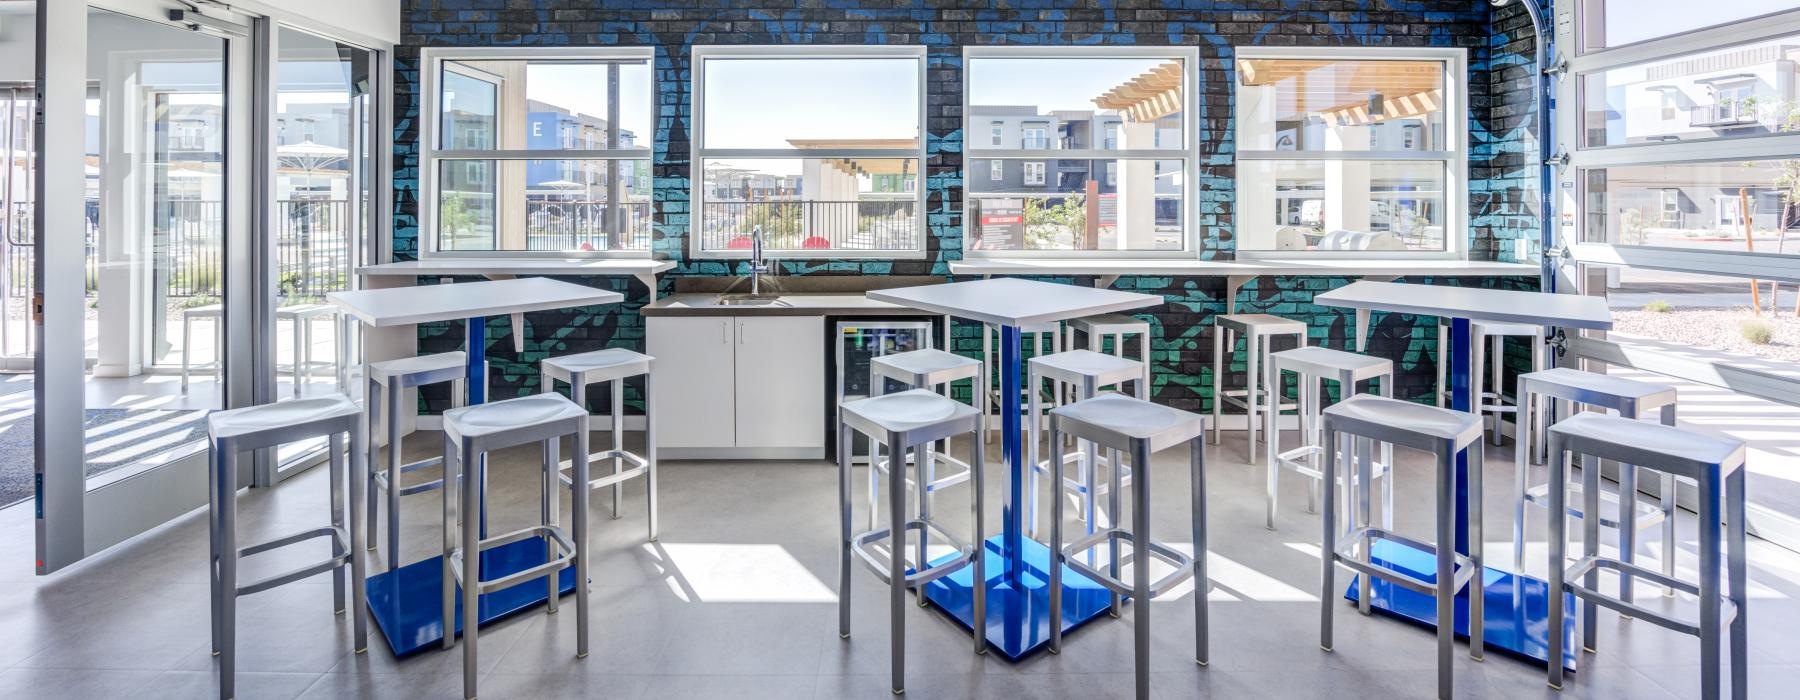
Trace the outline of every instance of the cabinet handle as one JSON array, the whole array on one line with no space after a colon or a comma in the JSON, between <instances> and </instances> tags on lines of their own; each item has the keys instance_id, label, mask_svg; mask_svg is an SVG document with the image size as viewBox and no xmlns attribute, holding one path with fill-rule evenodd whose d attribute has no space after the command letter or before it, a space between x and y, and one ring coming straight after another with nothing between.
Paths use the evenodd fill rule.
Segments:
<instances>
[{"instance_id":1,"label":"cabinet handle","mask_svg":"<svg viewBox=\"0 0 1800 700\"><path fill-rule=\"evenodd\" d=\"M738 344L744 344L744 326L740 321L737 325L738 334Z\"/></svg>"},{"instance_id":2,"label":"cabinet handle","mask_svg":"<svg viewBox=\"0 0 1800 700\"><path fill-rule=\"evenodd\" d=\"M730 344L729 329L731 322L729 321L725 321L721 323L721 344Z\"/></svg>"}]
</instances>

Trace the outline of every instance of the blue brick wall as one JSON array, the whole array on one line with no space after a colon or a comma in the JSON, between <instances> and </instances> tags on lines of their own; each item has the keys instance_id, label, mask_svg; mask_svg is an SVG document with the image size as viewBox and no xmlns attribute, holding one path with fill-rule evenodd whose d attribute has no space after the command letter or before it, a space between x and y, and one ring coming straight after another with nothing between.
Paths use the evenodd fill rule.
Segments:
<instances>
[{"instance_id":1,"label":"blue brick wall","mask_svg":"<svg viewBox=\"0 0 1800 700\"><path fill-rule=\"evenodd\" d=\"M396 50L395 255L402 260L416 257L419 46L654 46L658 110L654 138L655 253L679 264L662 282L666 294L677 277L742 274L742 263L692 260L688 254L691 46L710 44L904 44L928 47L926 184L927 256L922 260L870 261L845 260L783 261L783 274L949 275L948 266L962 252L962 46L977 44L1056 45L1175 45L1199 48L1198 110L1189 117L1199 128L1199 200L1196 221L1207 260L1233 257L1234 170L1233 46L1430 46L1468 49L1470 125L1470 247L1476 259L1511 259L1519 240L1536 237L1520 188L1531 179L1516 156L1523 152L1509 84L1496 79L1492 66L1516 66L1520 42L1498 39L1496 30L1513 27L1512 10L1494 14L1484 0L1291 0L1063 2L1020 0L1001 8L968 8L953 3L869 0L750 1L410 0L403 5L403 44ZM1224 308L1223 278L1130 278L1115 286L1165 296L1166 306L1140 314L1160 330L1154 349L1157 400L1189 409L1205 409L1210 397L1210 323ZM490 324L489 343L499 393L536 391L535 362L546 355L612 346L642 348L644 326L636 310L648 300L636 285L615 278L581 280L627 293L628 300L616 309L528 315L525 353L514 353L505 320ZM1347 348L1349 315L1312 304L1312 295L1348 281L1328 278L1261 279L1241 292L1239 311L1276 313L1308 320L1318 343ZM1378 315L1369 351L1400 362L1399 395L1424 396L1432 379L1433 319ZM421 350L450 350L459 344L459 325L421 327ZM972 329L952 341L962 351L980 348ZM1535 279L1467 281L1481 285L1535 286ZM432 407L442 407L441 397L428 394Z\"/></svg>"}]
</instances>

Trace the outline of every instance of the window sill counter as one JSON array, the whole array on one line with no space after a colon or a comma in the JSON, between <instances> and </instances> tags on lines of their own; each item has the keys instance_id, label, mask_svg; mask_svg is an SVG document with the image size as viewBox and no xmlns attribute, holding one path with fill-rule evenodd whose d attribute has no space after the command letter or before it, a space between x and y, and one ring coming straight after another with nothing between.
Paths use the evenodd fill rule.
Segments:
<instances>
[{"instance_id":1,"label":"window sill counter","mask_svg":"<svg viewBox=\"0 0 1800 700\"><path fill-rule=\"evenodd\" d=\"M1451 260L1308 259L1300 258L1239 261L1159 260L1086 260L1031 258L987 258L965 260L949 263L954 275L1093 275L1102 277L1107 285L1120 276L1224 276L1229 277L1288 276L1537 276L1540 270L1537 264Z\"/></svg>"},{"instance_id":2,"label":"window sill counter","mask_svg":"<svg viewBox=\"0 0 1800 700\"><path fill-rule=\"evenodd\" d=\"M356 274L368 277L417 277L477 275L493 279L503 279L524 275L585 276L632 276L645 284L653 301L657 292L656 275L674 268L677 264L672 261L643 258L623 259L596 259L466 258L393 262L357 267Z\"/></svg>"}]
</instances>

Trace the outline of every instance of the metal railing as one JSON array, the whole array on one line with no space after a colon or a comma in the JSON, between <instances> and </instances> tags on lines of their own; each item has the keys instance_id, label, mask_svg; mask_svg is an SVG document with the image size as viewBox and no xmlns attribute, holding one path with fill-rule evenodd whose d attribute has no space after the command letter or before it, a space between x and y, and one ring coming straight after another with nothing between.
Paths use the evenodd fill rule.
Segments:
<instances>
[{"instance_id":1,"label":"metal railing","mask_svg":"<svg viewBox=\"0 0 1800 700\"><path fill-rule=\"evenodd\" d=\"M916 199L907 198L831 201L705 202L701 211L701 248L712 251L748 249L752 229L761 226L769 250L849 250L853 251L910 250L919 246Z\"/></svg>"},{"instance_id":2,"label":"metal railing","mask_svg":"<svg viewBox=\"0 0 1800 700\"><path fill-rule=\"evenodd\" d=\"M621 205L619 214L623 216L623 234L619 245L614 245L608 220L609 204L604 201L527 201L526 249L533 251L568 251L649 250L652 238L652 208L650 202L628 202Z\"/></svg>"}]
</instances>

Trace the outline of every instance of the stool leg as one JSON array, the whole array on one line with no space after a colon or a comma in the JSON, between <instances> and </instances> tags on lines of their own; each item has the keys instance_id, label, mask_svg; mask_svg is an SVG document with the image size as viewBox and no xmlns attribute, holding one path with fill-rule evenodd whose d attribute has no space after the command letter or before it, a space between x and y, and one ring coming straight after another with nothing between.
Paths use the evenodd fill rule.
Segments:
<instances>
[{"instance_id":1,"label":"stool leg","mask_svg":"<svg viewBox=\"0 0 1800 700\"><path fill-rule=\"evenodd\" d=\"M1274 423L1275 418L1273 412L1265 417L1266 423L1265 427L1268 438L1266 442L1265 505L1265 529L1275 530L1275 516L1278 486L1280 435L1278 428ZM1305 387L1300 388L1300 401L1305 402ZM1270 373L1279 375L1280 371L1271 364ZM1314 506L1309 494L1309 513Z\"/></svg>"},{"instance_id":2,"label":"stool leg","mask_svg":"<svg viewBox=\"0 0 1800 700\"><path fill-rule=\"evenodd\" d=\"M182 337L181 380L180 387L183 394L188 388L191 362L190 361L193 350L191 343L191 337L192 319L184 315L182 322Z\"/></svg>"},{"instance_id":3,"label":"stool leg","mask_svg":"<svg viewBox=\"0 0 1800 700\"><path fill-rule=\"evenodd\" d=\"M1701 652L1702 697L1710 700L1720 696L1720 603L1721 599L1720 572L1723 565L1720 549L1723 540L1721 502L1723 495L1719 482L1702 479L1698 490L1699 589L1698 594Z\"/></svg>"},{"instance_id":4,"label":"stool leg","mask_svg":"<svg viewBox=\"0 0 1800 700\"><path fill-rule=\"evenodd\" d=\"M1224 385L1223 381L1224 355L1224 336L1228 332L1215 321L1212 346L1212 411L1211 431L1210 442L1215 445L1220 444L1220 421L1221 423Z\"/></svg>"},{"instance_id":5,"label":"stool leg","mask_svg":"<svg viewBox=\"0 0 1800 700\"><path fill-rule=\"evenodd\" d=\"M1491 339L1493 360L1491 368L1491 377L1487 384L1491 389L1494 395L1494 403L1496 407L1503 404L1502 395L1505 352L1505 336L1495 335ZM1501 413L1495 412L1493 416L1493 427L1489 437L1492 445L1498 446L1502 444L1502 426Z\"/></svg>"},{"instance_id":6,"label":"stool leg","mask_svg":"<svg viewBox=\"0 0 1800 700\"><path fill-rule=\"evenodd\" d=\"M1527 418L1527 414L1538 415L1536 396L1528 392L1526 380L1521 377L1516 382L1515 394L1519 411L1515 426L1515 454L1513 526L1513 566L1516 573L1525 573L1524 555L1527 525L1527 493L1529 486L1529 461L1527 457L1528 450L1525 446L1533 444L1536 422Z\"/></svg>"},{"instance_id":7,"label":"stool leg","mask_svg":"<svg viewBox=\"0 0 1800 700\"><path fill-rule=\"evenodd\" d=\"M558 524L560 505L557 494L561 487L560 478L560 436L540 441L540 523L553 526ZM554 571L546 576L547 594L546 614L553 615L559 613L558 604L560 571ZM553 562L557 555L554 539L546 533L539 537L544 547L545 563ZM571 474L571 489L581 489L585 484L573 479Z\"/></svg>"},{"instance_id":8,"label":"stool leg","mask_svg":"<svg viewBox=\"0 0 1800 700\"><path fill-rule=\"evenodd\" d=\"M1454 521L1456 485L1455 456L1451 448L1444 448L1438 455L1436 486L1436 541L1434 547L1436 558L1436 574L1435 585L1436 615L1438 699L1453 698L1453 671L1452 662L1454 635L1454 605L1456 590L1452 583L1455 552L1453 545L1455 534Z\"/></svg>"},{"instance_id":9,"label":"stool leg","mask_svg":"<svg viewBox=\"0 0 1800 700\"><path fill-rule=\"evenodd\" d=\"M348 450L350 472L348 476L349 486L350 521L348 530L352 539L350 544L351 572L351 604L353 608L353 629L355 637L355 653L365 653L367 649L368 611L366 601L367 563L361 517L355 505L362 502L368 479L367 463L365 459L367 436L360 421L351 431ZM369 522L373 523L374 519L370 513Z\"/></svg>"},{"instance_id":10,"label":"stool leg","mask_svg":"<svg viewBox=\"0 0 1800 700\"><path fill-rule=\"evenodd\" d=\"M589 583L591 568L589 518L591 489L587 485L591 479L589 432L589 417L583 415L578 417L572 456L573 477L571 483L573 542L575 546L575 596L577 624L577 658L587 658L589 651L590 589ZM560 573L552 575L553 580L560 577Z\"/></svg>"},{"instance_id":11,"label":"stool leg","mask_svg":"<svg viewBox=\"0 0 1800 700\"><path fill-rule=\"evenodd\" d=\"M889 580L891 688L896 695L904 693L904 648L905 632L904 621L906 509L905 468L906 449L897 433L890 432L887 436L891 464L888 471L890 552L889 563Z\"/></svg>"},{"instance_id":12,"label":"stool leg","mask_svg":"<svg viewBox=\"0 0 1800 700\"><path fill-rule=\"evenodd\" d=\"M984 476L985 446L981 439L979 424L969 435L970 443L970 463L972 467L971 482L971 494L973 522L973 563L972 620L986 621L985 509L984 505L985 481ZM978 630L973 634L976 655L984 655L987 649L983 623L977 623Z\"/></svg>"},{"instance_id":13,"label":"stool leg","mask_svg":"<svg viewBox=\"0 0 1800 700\"><path fill-rule=\"evenodd\" d=\"M301 395L302 362L301 358L302 348L302 324L299 319L295 318L290 323L291 350L292 354L290 366L290 374L292 385L292 395L297 398Z\"/></svg>"},{"instance_id":14,"label":"stool leg","mask_svg":"<svg viewBox=\"0 0 1800 700\"><path fill-rule=\"evenodd\" d=\"M624 433L625 387L623 378L618 378L609 382L611 390L611 400L610 407L612 431L612 448L616 455L612 458L613 472L615 476L624 471L624 461L622 455L624 448ZM623 491L622 483L615 482L612 488L612 518L618 520L621 516Z\"/></svg>"},{"instance_id":15,"label":"stool leg","mask_svg":"<svg viewBox=\"0 0 1800 700\"><path fill-rule=\"evenodd\" d=\"M220 492L218 504L219 542L220 555L218 576L220 595L217 605L218 613L218 632L219 680L220 698L227 699L235 697L235 619L237 591L236 574L238 555L236 532L235 486L237 470L237 456L235 446L228 442L219 455Z\"/></svg>"},{"instance_id":16,"label":"stool leg","mask_svg":"<svg viewBox=\"0 0 1800 700\"><path fill-rule=\"evenodd\" d=\"M1582 512L1583 540L1583 557L1598 557L1600 545L1600 460L1588 455L1582 455L1582 472L1584 508ZM1597 635L1597 604L1584 598L1582 609L1582 640L1584 651L1595 654ZM1591 567L1584 578L1583 585L1588 591L1599 591L1599 572L1597 567Z\"/></svg>"},{"instance_id":17,"label":"stool leg","mask_svg":"<svg viewBox=\"0 0 1800 700\"><path fill-rule=\"evenodd\" d=\"M1449 327L1440 320L1436 345L1436 352L1434 361L1436 374L1436 380L1434 396L1436 407L1443 408L1445 404L1447 389L1447 369L1449 361L1448 344L1448 337Z\"/></svg>"},{"instance_id":18,"label":"stool leg","mask_svg":"<svg viewBox=\"0 0 1800 700\"><path fill-rule=\"evenodd\" d=\"M1382 478L1382 512L1383 516L1382 527L1387 530L1393 530L1394 502L1394 483L1397 472L1393 456L1393 443L1384 442L1380 444L1381 454L1380 458L1384 468L1384 474ZM1386 398L1393 398L1393 374L1381 375L1380 395ZM1316 397L1315 399L1315 416L1318 411Z\"/></svg>"},{"instance_id":19,"label":"stool leg","mask_svg":"<svg viewBox=\"0 0 1800 700\"><path fill-rule=\"evenodd\" d=\"M851 477L851 443L853 434L849 426L840 420L838 428L837 457L839 492L839 571L838 592L839 634L840 638L848 639L850 635L851 562L852 514Z\"/></svg>"},{"instance_id":20,"label":"stool leg","mask_svg":"<svg viewBox=\"0 0 1800 700\"><path fill-rule=\"evenodd\" d=\"M463 674L464 698L471 700L477 697L477 689L479 618L479 590L482 579L481 548L479 524L480 501L484 490L480 478L470 478L461 491L461 549L463 556L462 606L461 613L463 641ZM478 466L483 455L475 451L472 444L464 444L459 460L473 474L480 470Z\"/></svg>"},{"instance_id":21,"label":"stool leg","mask_svg":"<svg viewBox=\"0 0 1800 700\"><path fill-rule=\"evenodd\" d=\"M1322 534L1321 545L1320 632L1319 647L1328 653L1333 648L1333 604L1336 598L1335 586L1336 545L1337 467L1341 445L1338 432L1327 418L1323 426L1325 451L1322 480L1324 492L1321 520Z\"/></svg>"},{"instance_id":22,"label":"stool leg","mask_svg":"<svg viewBox=\"0 0 1800 700\"><path fill-rule=\"evenodd\" d=\"M1189 441L1192 499L1192 531L1194 572L1196 643L1195 658L1197 665L1206 666L1209 662L1209 601L1210 580L1208 572L1207 519L1205 488L1204 442L1197 436ZM1136 484L1136 488L1144 488L1140 479Z\"/></svg>"},{"instance_id":23,"label":"stool leg","mask_svg":"<svg viewBox=\"0 0 1800 700\"><path fill-rule=\"evenodd\" d=\"M1253 333L1246 333L1247 363L1246 380L1247 388L1246 431L1246 461L1253 466L1256 462L1255 447L1257 443L1258 429L1257 423L1260 394L1264 386L1259 368L1262 353L1269 343L1269 338Z\"/></svg>"},{"instance_id":24,"label":"stool leg","mask_svg":"<svg viewBox=\"0 0 1800 700\"><path fill-rule=\"evenodd\" d=\"M346 524L345 514L346 498L345 480L347 470L341 435L333 434L328 440L328 456L330 507L330 518L332 526L341 530ZM333 568L333 614L343 614L346 610L347 573L343 565ZM334 559L344 555L343 542L334 536L332 538L331 555Z\"/></svg>"},{"instance_id":25,"label":"stool leg","mask_svg":"<svg viewBox=\"0 0 1800 700\"><path fill-rule=\"evenodd\" d=\"M381 407L381 398L377 396L379 384L368 377L369 373L365 370L364 392L365 402L364 424L365 436L369 437L365 446L365 465L368 476L366 505L368 526L366 541L370 550L374 549L379 538L378 525L380 518L379 504L382 492L373 478L381 466L373 438L377 433L382 414Z\"/></svg>"},{"instance_id":26,"label":"stool leg","mask_svg":"<svg viewBox=\"0 0 1800 700\"><path fill-rule=\"evenodd\" d=\"M1064 504L1060 495L1052 500L1050 524L1049 561L1049 610L1054 611L1055 619L1059 620L1063 605L1062 583L1063 537ZM1051 624L1048 651L1053 654L1060 654L1063 627L1059 624ZM1061 460L1053 460L1051 467L1052 477L1059 485L1065 477L1065 466ZM1053 416L1048 427L1049 439L1054 442L1060 439L1058 420Z\"/></svg>"},{"instance_id":27,"label":"stool leg","mask_svg":"<svg viewBox=\"0 0 1800 700\"><path fill-rule=\"evenodd\" d=\"M1027 498L1027 531L1030 537L1035 538L1039 536L1040 485L1039 476L1042 461L1040 452L1038 416L1041 409L1040 393L1043 379L1034 366L1028 370L1028 381L1026 387L1026 403L1029 420L1025 421L1026 482ZM1048 448L1052 456L1049 461L1056 462L1061 460L1060 446L1052 440ZM1052 484L1053 499L1061 499L1064 486L1060 481Z\"/></svg>"},{"instance_id":28,"label":"stool leg","mask_svg":"<svg viewBox=\"0 0 1800 700\"><path fill-rule=\"evenodd\" d=\"M1736 612L1729 626L1730 654L1730 666L1732 697L1736 700L1748 699L1747 684L1747 539L1745 469L1741 468L1726 479L1726 519L1729 523L1727 571L1729 595ZM1706 600L1706 607L1716 610L1718 605Z\"/></svg>"},{"instance_id":29,"label":"stool leg","mask_svg":"<svg viewBox=\"0 0 1800 700\"><path fill-rule=\"evenodd\" d=\"M386 393L386 405L392 407L387 413L387 446L388 458L386 472L388 488L386 493L387 505L387 524L388 528L387 547L388 571L399 569L399 515L402 450L401 427L399 417L403 391L396 380L388 386ZM442 473L447 480L449 472L446 467Z\"/></svg>"},{"instance_id":30,"label":"stool leg","mask_svg":"<svg viewBox=\"0 0 1800 700\"><path fill-rule=\"evenodd\" d=\"M1139 479L1133 489L1132 524L1132 537L1134 549L1134 575L1132 603L1134 608L1134 632L1135 642L1134 659L1136 695L1139 700L1147 700L1149 696L1150 616L1150 567L1151 559L1149 545L1151 541L1149 488L1145 484L1150 456L1149 441L1137 440L1134 445L1132 464L1138 471ZM1204 589L1196 589L1196 595L1204 595ZM1118 468L1113 470L1117 483Z\"/></svg>"},{"instance_id":31,"label":"stool leg","mask_svg":"<svg viewBox=\"0 0 1800 700\"><path fill-rule=\"evenodd\" d=\"M645 481L648 517L648 539L655 542L658 537L658 494L657 475L658 469L656 419L651 403L653 395L653 372L645 372L644 377L644 393L646 426L645 431Z\"/></svg>"},{"instance_id":32,"label":"stool leg","mask_svg":"<svg viewBox=\"0 0 1800 700\"><path fill-rule=\"evenodd\" d=\"M1677 552L1675 521L1678 490L1678 482L1673 474L1665 472L1661 476L1661 487L1659 497L1659 504L1663 516L1662 529L1662 561L1664 576L1674 578ZM1663 425L1672 426L1676 425L1676 405L1671 403L1661 407L1660 420ZM1662 593L1666 597L1672 597L1675 593L1675 587L1665 586Z\"/></svg>"},{"instance_id":33,"label":"stool leg","mask_svg":"<svg viewBox=\"0 0 1800 700\"><path fill-rule=\"evenodd\" d=\"M1564 451L1562 437L1552 431L1549 435L1549 468L1547 558L1548 568L1547 575L1549 616L1547 630L1548 686L1561 691L1563 679L1565 597L1564 570L1566 515L1567 476L1570 456Z\"/></svg>"},{"instance_id":34,"label":"stool leg","mask_svg":"<svg viewBox=\"0 0 1800 700\"><path fill-rule=\"evenodd\" d=\"M1120 475L1123 468L1121 451L1115 449L1108 449L1110 471L1107 518L1107 526L1117 528L1123 520L1122 487ZM1108 547L1108 573L1115 580L1120 580L1121 562L1120 547L1115 539ZM1110 615L1115 618L1120 617L1122 610L1121 596L1114 591L1110 596ZM1142 474L1142 465L1134 462L1131 466L1138 469ZM1144 480L1140 475L1139 482Z\"/></svg>"},{"instance_id":35,"label":"stool leg","mask_svg":"<svg viewBox=\"0 0 1800 700\"><path fill-rule=\"evenodd\" d=\"M1619 555L1621 562L1634 565L1637 542L1636 533L1637 522L1636 513L1636 503L1638 468L1633 464L1619 463L1619 510L1618 514L1619 532ZM1629 602L1633 600L1633 575L1628 571L1621 571L1619 575L1619 596L1622 601Z\"/></svg>"},{"instance_id":36,"label":"stool leg","mask_svg":"<svg viewBox=\"0 0 1800 700\"><path fill-rule=\"evenodd\" d=\"M1077 516L1084 519L1086 533L1091 535L1096 529L1096 515L1095 508L1099 467L1097 459L1098 447L1091 441L1077 440L1077 446L1080 451L1077 479L1083 479L1083 491L1080 495L1082 511ZM1086 377L1078 395L1079 400L1091 399L1097 394L1098 388L1093 378ZM1063 459L1062 446L1058 443L1052 443L1053 459ZM1063 498L1066 484L1058 482L1054 490L1055 498ZM1109 469L1118 471L1119 467L1109 464Z\"/></svg>"},{"instance_id":37,"label":"stool leg","mask_svg":"<svg viewBox=\"0 0 1800 700\"><path fill-rule=\"evenodd\" d=\"M922 522L930 521L929 488L931 476L928 467L932 456L930 450L931 443L927 442L914 447L912 451L917 461L914 469L915 479L918 485L916 496L916 510L918 519ZM924 571L929 565L929 529L921 526L915 549L916 553L916 571ZM919 607L925 607L927 602L924 593L924 589L921 585L916 592L916 602Z\"/></svg>"},{"instance_id":38,"label":"stool leg","mask_svg":"<svg viewBox=\"0 0 1800 700\"><path fill-rule=\"evenodd\" d=\"M1345 466L1355 470L1355 484L1352 489L1356 499L1355 507L1348 513L1354 527L1372 527L1371 501L1373 440L1356 436L1354 440L1354 464ZM1372 581L1369 575L1359 575L1359 611L1365 615L1371 615ZM1364 536L1358 547L1359 560L1367 565L1372 558L1372 537Z\"/></svg>"},{"instance_id":39,"label":"stool leg","mask_svg":"<svg viewBox=\"0 0 1800 700\"><path fill-rule=\"evenodd\" d=\"M209 502L208 513L209 547L208 574L210 589L211 654L218 657L221 650L221 610L222 588L220 578L220 570L222 553L220 542L221 529L220 520L222 493L222 472L221 451L215 442L209 455L208 474L209 487L208 494Z\"/></svg>"},{"instance_id":40,"label":"stool leg","mask_svg":"<svg viewBox=\"0 0 1800 700\"><path fill-rule=\"evenodd\" d=\"M1469 584L1469 631L1470 657L1478 662L1484 660L1485 654L1484 616L1485 612L1483 505L1483 471L1485 456L1485 449L1478 440L1472 444L1473 449L1468 461L1467 510L1467 537L1469 544L1470 565L1474 572Z\"/></svg>"},{"instance_id":41,"label":"stool leg","mask_svg":"<svg viewBox=\"0 0 1800 700\"><path fill-rule=\"evenodd\" d=\"M460 514L458 496L462 467L458 459L458 448L446 433L443 443L443 456L441 500L442 507L441 614L444 635L440 645L445 651L454 647L456 634L456 582L450 558L456 547Z\"/></svg>"}]
</instances>

